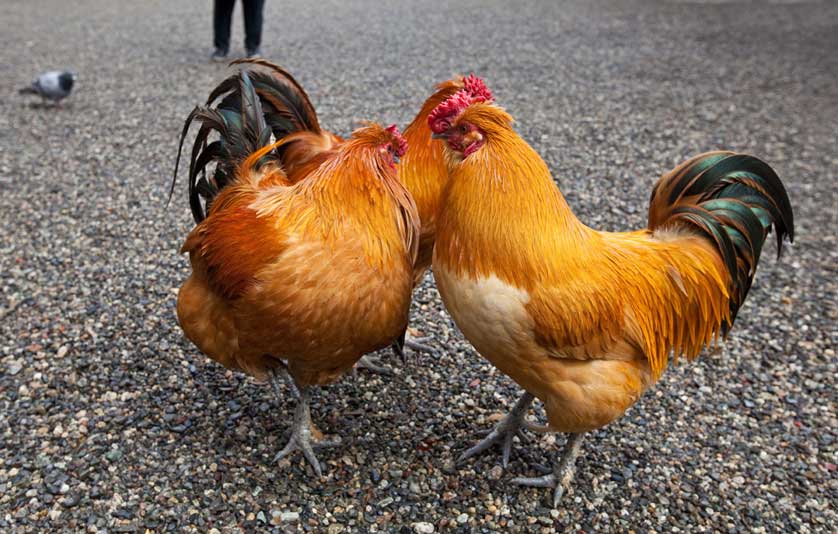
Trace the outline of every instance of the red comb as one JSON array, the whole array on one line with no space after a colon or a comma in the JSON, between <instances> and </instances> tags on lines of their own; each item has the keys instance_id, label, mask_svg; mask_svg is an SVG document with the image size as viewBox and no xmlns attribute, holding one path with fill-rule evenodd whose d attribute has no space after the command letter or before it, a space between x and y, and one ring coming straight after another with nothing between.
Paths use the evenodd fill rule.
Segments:
<instances>
[{"instance_id":1,"label":"red comb","mask_svg":"<svg viewBox=\"0 0 838 534\"><path fill-rule=\"evenodd\" d=\"M398 144L398 148L396 154L400 158L404 156L407 150L408 146L407 142L401 134L396 124L392 124L386 128L386 131L392 134Z\"/></svg>"},{"instance_id":2,"label":"red comb","mask_svg":"<svg viewBox=\"0 0 838 534\"><path fill-rule=\"evenodd\" d=\"M463 90L469 93L475 101L480 101L493 102L494 98L492 93L481 78L480 78L473 73L463 79Z\"/></svg>"}]
</instances>

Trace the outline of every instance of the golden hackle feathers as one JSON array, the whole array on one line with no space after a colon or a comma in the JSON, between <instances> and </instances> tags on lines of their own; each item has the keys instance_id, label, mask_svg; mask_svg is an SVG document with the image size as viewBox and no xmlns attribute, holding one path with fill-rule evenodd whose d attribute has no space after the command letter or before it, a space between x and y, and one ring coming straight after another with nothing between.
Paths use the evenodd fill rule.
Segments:
<instances>
[{"instance_id":1,"label":"golden hackle feathers","mask_svg":"<svg viewBox=\"0 0 838 534\"><path fill-rule=\"evenodd\" d=\"M342 231L345 226L357 226L367 260L386 270L398 259L394 240L400 240L410 262L414 261L418 244L418 217L415 204L407 191L399 181L389 158L381 150L384 145L397 143L392 132L377 124L371 123L358 129L313 172L302 181L293 186L294 195L277 194L271 189L262 191L252 206L259 216L283 216L288 218L289 230L303 235L312 234L327 239ZM312 201L303 203L295 201L299 197ZM381 206L393 206L391 211L383 211Z\"/></svg>"}]
</instances>

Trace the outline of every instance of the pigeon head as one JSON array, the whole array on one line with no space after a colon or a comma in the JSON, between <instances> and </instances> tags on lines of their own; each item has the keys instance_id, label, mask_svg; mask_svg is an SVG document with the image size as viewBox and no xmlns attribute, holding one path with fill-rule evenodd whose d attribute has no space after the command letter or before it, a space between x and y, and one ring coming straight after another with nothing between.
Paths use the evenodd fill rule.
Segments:
<instances>
[{"instance_id":1,"label":"pigeon head","mask_svg":"<svg viewBox=\"0 0 838 534\"><path fill-rule=\"evenodd\" d=\"M77 77L76 73L71 71L65 71L60 74L58 78L60 87L63 92L69 93L72 89L75 81Z\"/></svg>"}]
</instances>

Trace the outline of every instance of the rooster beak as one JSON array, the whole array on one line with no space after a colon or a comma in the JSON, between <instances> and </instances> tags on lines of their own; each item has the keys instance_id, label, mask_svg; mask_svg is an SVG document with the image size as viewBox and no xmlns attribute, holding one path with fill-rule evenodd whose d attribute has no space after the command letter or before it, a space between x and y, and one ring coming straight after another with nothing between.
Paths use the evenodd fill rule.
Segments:
<instances>
[{"instance_id":1,"label":"rooster beak","mask_svg":"<svg viewBox=\"0 0 838 534\"><path fill-rule=\"evenodd\" d=\"M444 133L432 133L431 138L434 139L444 139L448 136Z\"/></svg>"},{"instance_id":2,"label":"rooster beak","mask_svg":"<svg viewBox=\"0 0 838 534\"><path fill-rule=\"evenodd\" d=\"M400 157L396 154L394 154L393 157L394 162L397 164L401 163L400 162Z\"/></svg>"}]
</instances>

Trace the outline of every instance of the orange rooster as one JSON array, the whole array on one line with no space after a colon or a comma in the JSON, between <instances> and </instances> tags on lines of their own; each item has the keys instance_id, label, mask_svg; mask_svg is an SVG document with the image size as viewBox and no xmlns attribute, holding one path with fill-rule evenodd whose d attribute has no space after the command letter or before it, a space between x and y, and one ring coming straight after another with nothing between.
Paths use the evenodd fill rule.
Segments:
<instances>
[{"instance_id":1,"label":"orange rooster","mask_svg":"<svg viewBox=\"0 0 838 534\"><path fill-rule=\"evenodd\" d=\"M406 329L418 239L418 217L413 200L397 178L396 163L407 147L397 128L370 124L355 131L350 138L328 153L308 175L292 184L282 167L282 153L294 140L283 137L271 144L271 134L288 129L287 118L271 106L263 106L257 88L273 97L261 75L243 71L227 79L211 94L209 103L226 94L216 108L196 108L185 122L184 137L193 119L202 123L192 151L189 174L189 198L196 224L181 249L189 254L193 272L178 294L177 313L181 328L203 353L227 367L271 380L278 394L280 376L290 377L299 397L290 440L276 459L300 449L318 476L323 472L312 448L330 444L311 423L309 400L311 387L331 383L348 371L365 354L391 345ZM217 163L213 177L199 176L211 161ZM218 132L219 140L207 143L211 132Z\"/></svg>"},{"instance_id":2,"label":"orange rooster","mask_svg":"<svg viewBox=\"0 0 838 534\"><path fill-rule=\"evenodd\" d=\"M498 107L461 91L436 108L428 119L432 131L442 139L452 172L442 197L433 262L434 275L444 303L464 335L484 357L526 390L512 411L486 439L460 456L462 461L499 443L502 447L506 467L513 436L525 423L524 416L534 397L543 400L548 420L547 430L571 434L553 473L543 477L514 479L518 484L555 488L554 506L571 483L583 433L602 427L623 415L662 375L670 356L695 358L704 347L729 331L750 287L764 241L773 224L779 248L785 236L793 240L793 214L785 188L773 170L758 158L729 152L711 152L694 157L663 176L653 190L647 229L625 233L598 232L582 224L573 214L539 155L513 130L511 116Z\"/></svg>"},{"instance_id":3,"label":"orange rooster","mask_svg":"<svg viewBox=\"0 0 838 534\"><path fill-rule=\"evenodd\" d=\"M301 85L287 70L264 59L239 59L230 64L249 67L249 77L255 93L259 100L265 120L275 139L284 140L273 153L284 171L282 182L292 186L305 179L345 143L343 138L321 127L317 113L308 95ZM239 77L235 73L222 82L210 95L206 103L207 107L218 101L221 108L235 109L241 99ZM404 360L403 346L419 351L434 352L432 348L424 344L424 339L409 338L406 331L393 342L392 350ZM380 363L379 358L365 354L356 365L378 373L391 374L392 370ZM431 141L425 118L434 107L430 107L423 117L427 136L424 143L430 145ZM437 101L435 105L454 93L455 89ZM404 167L403 161L398 167Z\"/></svg>"}]
</instances>

